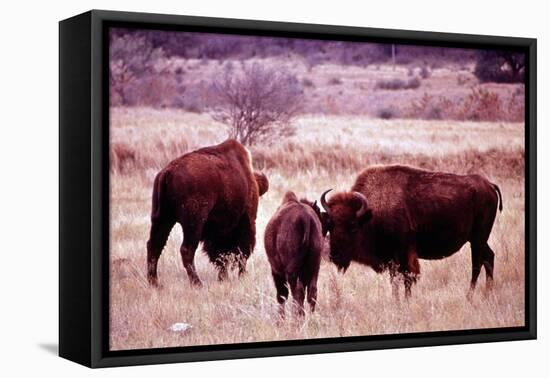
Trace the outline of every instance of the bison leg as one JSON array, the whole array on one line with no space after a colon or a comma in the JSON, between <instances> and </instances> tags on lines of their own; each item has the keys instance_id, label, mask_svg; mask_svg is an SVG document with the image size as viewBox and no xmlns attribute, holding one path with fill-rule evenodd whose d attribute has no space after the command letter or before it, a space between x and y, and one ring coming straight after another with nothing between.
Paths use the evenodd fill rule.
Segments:
<instances>
[{"instance_id":1,"label":"bison leg","mask_svg":"<svg viewBox=\"0 0 550 378\"><path fill-rule=\"evenodd\" d=\"M398 301L399 299L399 280L397 276L398 276L398 266L395 262L391 262L389 265L389 271L390 281L392 289L392 295L394 299L394 300Z\"/></svg>"},{"instance_id":2,"label":"bison leg","mask_svg":"<svg viewBox=\"0 0 550 378\"><path fill-rule=\"evenodd\" d=\"M299 317L305 315L304 310L304 302L305 292L303 284L296 274L291 274L288 278L290 289L295 303L297 307Z\"/></svg>"},{"instance_id":3,"label":"bison leg","mask_svg":"<svg viewBox=\"0 0 550 378\"><path fill-rule=\"evenodd\" d=\"M226 253L222 253L215 259L214 264L216 267L218 271L218 281L223 281L227 279L228 278L227 267L229 263L228 254Z\"/></svg>"},{"instance_id":4,"label":"bison leg","mask_svg":"<svg viewBox=\"0 0 550 378\"><path fill-rule=\"evenodd\" d=\"M307 299L311 312L315 311L317 300L317 284L319 269L319 262L316 257L312 258L310 257L303 268L299 278L304 285L307 292Z\"/></svg>"},{"instance_id":5,"label":"bison leg","mask_svg":"<svg viewBox=\"0 0 550 378\"><path fill-rule=\"evenodd\" d=\"M238 249L239 255L238 253L237 260L239 277L246 273L246 267L247 261L251 254L253 250L255 243L255 225L254 221L251 221L247 214L241 220L238 229L239 234Z\"/></svg>"},{"instance_id":6,"label":"bison leg","mask_svg":"<svg viewBox=\"0 0 550 378\"><path fill-rule=\"evenodd\" d=\"M195 253L201 238L206 220L208 218L209 208L201 206L200 201L197 200L191 201L181 208L181 212L178 216L183 232L183 241L180 250L181 258L191 284L198 287L202 286L202 283L197 274L194 262Z\"/></svg>"},{"instance_id":7,"label":"bison leg","mask_svg":"<svg viewBox=\"0 0 550 378\"><path fill-rule=\"evenodd\" d=\"M495 255L491 248L486 243L485 245L483 259L483 265L485 269L486 275L486 289L491 290L493 286L494 259Z\"/></svg>"},{"instance_id":8,"label":"bison leg","mask_svg":"<svg viewBox=\"0 0 550 378\"><path fill-rule=\"evenodd\" d=\"M405 298L408 299L411 297L411 290L412 286L416 281L415 275L410 272L405 272L404 275L405 296Z\"/></svg>"},{"instance_id":9,"label":"bison leg","mask_svg":"<svg viewBox=\"0 0 550 378\"><path fill-rule=\"evenodd\" d=\"M182 226L184 236L182 244L180 248L180 253L183 265L186 271L191 284L198 287L202 286L202 283L198 276L194 262L194 256L200 240L200 236L202 232L203 225L195 223L193 224L185 223Z\"/></svg>"},{"instance_id":10,"label":"bison leg","mask_svg":"<svg viewBox=\"0 0 550 378\"><path fill-rule=\"evenodd\" d=\"M247 260L244 258L239 258L238 261L238 271L239 277L242 277L246 272L246 268Z\"/></svg>"},{"instance_id":11,"label":"bison leg","mask_svg":"<svg viewBox=\"0 0 550 378\"><path fill-rule=\"evenodd\" d=\"M225 241L222 243L217 239L210 238L204 241L203 249L209 257L210 261L215 267L218 272L218 281L223 281L227 279L228 275L228 268L230 268L232 263L236 263L233 258L232 242Z\"/></svg>"},{"instance_id":12,"label":"bison leg","mask_svg":"<svg viewBox=\"0 0 550 378\"><path fill-rule=\"evenodd\" d=\"M196 249L198 245L198 241L188 241L186 236L180 248L180 252L183 264L186 271L191 284L198 287L202 286L202 283L198 276L194 262L194 257Z\"/></svg>"},{"instance_id":13,"label":"bison leg","mask_svg":"<svg viewBox=\"0 0 550 378\"><path fill-rule=\"evenodd\" d=\"M416 281L420 273L420 265L418 259L417 253L415 248L409 248L406 253L402 258L399 264L399 271L402 275L404 279L405 293L405 298L409 299L411 296L411 287Z\"/></svg>"},{"instance_id":14,"label":"bison leg","mask_svg":"<svg viewBox=\"0 0 550 378\"><path fill-rule=\"evenodd\" d=\"M307 286L307 300L309 304L311 312L314 312L315 310L316 305L317 301L317 277L315 277Z\"/></svg>"},{"instance_id":15,"label":"bison leg","mask_svg":"<svg viewBox=\"0 0 550 378\"><path fill-rule=\"evenodd\" d=\"M470 243L471 245L472 270L472 275L471 279L470 288L467 296L468 300L471 300L474 290L476 286L479 275L481 271L481 268L483 264L483 251L484 249L483 244L474 243Z\"/></svg>"},{"instance_id":16,"label":"bison leg","mask_svg":"<svg viewBox=\"0 0 550 378\"><path fill-rule=\"evenodd\" d=\"M279 314L283 319L285 316L285 303L288 297L289 292L284 275L281 275L273 271L272 270L272 274L277 293L277 301L279 305Z\"/></svg>"},{"instance_id":17,"label":"bison leg","mask_svg":"<svg viewBox=\"0 0 550 378\"><path fill-rule=\"evenodd\" d=\"M152 220L149 239L147 242L147 274L148 282L153 286L158 286L157 266L160 256L165 245L171 230L175 222L157 219Z\"/></svg>"},{"instance_id":18,"label":"bison leg","mask_svg":"<svg viewBox=\"0 0 550 378\"><path fill-rule=\"evenodd\" d=\"M494 259L495 254L485 241L482 243L471 243L472 257L472 277L470 287L468 294L468 299L471 299L474 290L476 286L477 280L480 274L482 265L485 269L486 273L486 287L489 291L493 285Z\"/></svg>"},{"instance_id":19,"label":"bison leg","mask_svg":"<svg viewBox=\"0 0 550 378\"><path fill-rule=\"evenodd\" d=\"M239 277L241 277L246 273L246 269L247 259L242 253L239 247L239 253L236 257L236 262L238 270Z\"/></svg>"}]
</instances>

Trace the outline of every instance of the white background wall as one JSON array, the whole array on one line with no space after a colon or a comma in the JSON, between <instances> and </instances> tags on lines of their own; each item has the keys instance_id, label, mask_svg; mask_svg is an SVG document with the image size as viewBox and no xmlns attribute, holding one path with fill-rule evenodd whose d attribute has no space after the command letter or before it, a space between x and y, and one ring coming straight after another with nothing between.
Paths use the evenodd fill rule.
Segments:
<instances>
[{"instance_id":1,"label":"white background wall","mask_svg":"<svg viewBox=\"0 0 550 378\"><path fill-rule=\"evenodd\" d=\"M306 376L310 377L379 376L465 377L483 375L491 377L510 376L549 376L550 331L545 321L549 313L548 294L550 274L547 253L550 242L545 214L549 214L549 175L544 164L550 160L547 104L548 100L549 74L550 28L543 1L488 2L464 0L451 2L440 1L316 1L311 3L295 0L260 1L235 0L231 1L200 0L196 1L122 1L45 2L5 1L2 6L0 76L1 105L0 118L0 236L0 375L5 377L29 375L86 376L209 377ZM318 355L112 369L97 371L85 369L55 356L57 342L58 186L58 21L91 8L346 25L419 30L538 37L538 116L539 152L538 156L539 228L538 266L539 341L532 341Z\"/></svg>"}]
</instances>

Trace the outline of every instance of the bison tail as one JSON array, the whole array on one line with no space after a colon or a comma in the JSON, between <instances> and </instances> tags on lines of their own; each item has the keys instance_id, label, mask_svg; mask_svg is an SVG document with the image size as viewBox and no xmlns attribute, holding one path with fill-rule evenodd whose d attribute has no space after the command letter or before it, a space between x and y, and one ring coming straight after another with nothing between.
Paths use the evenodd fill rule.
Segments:
<instances>
[{"instance_id":1,"label":"bison tail","mask_svg":"<svg viewBox=\"0 0 550 378\"><path fill-rule=\"evenodd\" d=\"M152 220L161 218L161 214L162 200L164 196L165 178L166 173L162 170L155 178L153 186L152 205L151 218Z\"/></svg>"},{"instance_id":2,"label":"bison tail","mask_svg":"<svg viewBox=\"0 0 550 378\"><path fill-rule=\"evenodd\" d=\"M311 225L309 219L306 219L303 223L303 232L302 247L305 247L309 245L310 235L310 231Z\"/></svg>"},{"instance_id":3,"label":"bison tail","mask_svg":"<svg viewBox=\"0 0 550 378\"><path fill-rule=\"evenodd\" d=\"M499 187L495 184L491 183L491 184L493 188L496 192L498 197L499 202L499 206L498 208L501 213L503 209L503 204L501 191L500 191Z\"/></svg>"}]
</instances>

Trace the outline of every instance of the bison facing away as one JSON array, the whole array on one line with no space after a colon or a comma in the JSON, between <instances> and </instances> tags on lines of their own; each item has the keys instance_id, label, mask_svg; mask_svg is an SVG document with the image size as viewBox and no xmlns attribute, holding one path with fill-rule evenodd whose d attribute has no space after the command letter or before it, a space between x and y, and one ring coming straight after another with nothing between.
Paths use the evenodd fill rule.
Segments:
<instances>
[{"instance_id":1,"label":"bison facing away","mask_svg":"<svg viewBox=\"0 0 550 378\"><path fill-rule=\"evenodd\" d=\"M339 192L326 201L327 190L321 197L321 204L327 213L326 226L330 234L330 259L344 272L353 261L370 266L377 272L389 270L394 296L398 296L396 279L398 274L403 278L406 297L410 296L411 287L421 272L418 259L436 260L450 256L459 250L466 242L470 242L472 259L472 276L468 298L472 293L483 265L485 269L487 286L491 286L493 278L494 254L487 242L495 219L497 208L502 212L502 199L499 188L481 176L475 175L459 175L426 171L404 166L382 166L365 169L357 178L350 192Z\"/></svg>"},{"instance_id":2,"label":"bison facing away","mask_svg":"<svg viewBox=\"0 0 550 378\"><path fill-rule=\"evenodd\" d=\"M265 249L272 270L272 274L277 293L280 315L284 318L284 304L289 294L287 283L291 291L300 315L304 314L303 304L307 291L307 298L311 311L315 310L317 294L317 278L319 272L323 239L321 232L321 224L319 219L320 211L316 204L305 200L298 200L294 192L287 192L283 199L282 203L267 225L264 236Z\"/></svg>"},{"instance_id":3,"label":"bison facing away","mask_svg":"<svg viewBox=\"0 0 550 378\"><path fill-rule=\"evenodd\" d=\"M204 250L218 270L220 280L225 279L229 260L235 262L238 266L240 275L245 272L246 262L255 247L255 223L259 197L268 190L268 180L264 175L253 171L250 154L246 148L236 141L228 140L218 145L204 148L186 154L174 160L158 173L154 181L152 204L150 237L147 243L147 262L148 280L153 285L157 285L157 264L170 232L176 222L181 225L183 233L183 242L180 249L181 258L191 283L197 285L201 284L194 265L194 257L197 246L202 240Z\"/></svg>"}]
</instances>

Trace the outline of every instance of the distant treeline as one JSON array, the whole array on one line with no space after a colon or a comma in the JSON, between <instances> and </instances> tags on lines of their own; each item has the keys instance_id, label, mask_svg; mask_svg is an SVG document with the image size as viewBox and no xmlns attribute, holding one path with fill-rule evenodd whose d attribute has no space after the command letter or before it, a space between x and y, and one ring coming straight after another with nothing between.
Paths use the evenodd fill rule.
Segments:
<instances>
[{"instance_id":1,"label":"distant treeline","mask_svg":"<svg viewBox=\"0 0 550 378\"><path fill-rule=\"evenodd\" d=\"M241 60L253 58L280 57L291 55L296 55L302 58L311 66L329 62L350 65L363 65L390 62L395 58L395 64L403 64L420 63L434 67L449 63L459 64L474 63L478 51L470 49L400 45L376 43L312 40L292 38L247 36L190 32L118 29L112 29L110 37L114 38L129 35L139 38L143 38L155 48L161 48L167 57L179 57L189 59L234 59Z\"/></svg>"},{"instance_id":2,"label":"distant treeline","mask_svg":"<svg viewBox=\"0 0 550 378\"><path fill-rule=\"evenodd\" d=\"M427 79L435 69L446 67L456 71L472 72L479 82L522 83L525 76L525 58L523 54L501 50L482 50L342 41L250 36L189 32L125 29L113 28L110 34L109 56L111 105L138 105L178 107L193 111L204 111L205 107L219 106L219 95L214 95L213 88L223 72L232 70L233 62L241 62L250 65L254 59L263 60L262 64L272 63L276 66L272 78L282 73L289 77L289 88L315 87L311 77L298 77L296 67L305 67L310 75L321 75L312 68L323 65L368 67L374 64L376 71L384 65L393 63L407 67L409 78L392 78L378 81L374 90L412 90L420 88L422 79ZM214 65L213 72L189 74L187 64L193 59L199 60L198 65L207 67ZM251 82L265 88L274 80L264 80L267 76L257 75ZM477 96L492 104L500 104L502 99L497 100L490 96ZM343 81L337 77L332 77L328 84L339 87ZM382 108L382 118L392 118L394 113ZM315 98L316 102L331 101L324 94ZM439 101L437 108L451 109L445 101ZM452 114L465 113L454 106ZM444 114L443 110L433 113L430 109L429 114ZM247 90L245 86L240 86L240 92ZM321 105L325 108L332 106L328 103ZM424 107L419 113L425 114ZM319 94L313 93L312 98Z\"/></svg>"}]
</instances>

